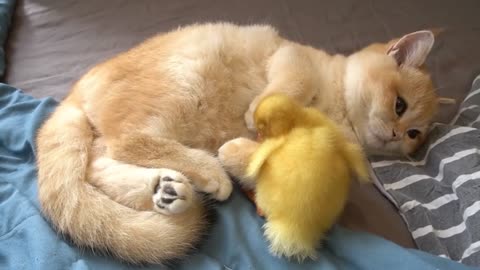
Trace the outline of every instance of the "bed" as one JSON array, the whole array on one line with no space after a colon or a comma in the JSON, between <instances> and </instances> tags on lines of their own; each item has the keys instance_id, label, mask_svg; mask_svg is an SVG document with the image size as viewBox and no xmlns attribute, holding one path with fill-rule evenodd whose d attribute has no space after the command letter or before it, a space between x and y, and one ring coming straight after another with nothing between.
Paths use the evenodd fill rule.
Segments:
<instances>
[{"instance_id":1,"label":"bed","mask_svg":"<svg viewBox=\"0 0 480 270\"><path fill-rule=\"evenodd\" d=\"M52 97L58 101L65 97L71 84L91 66L133 46L151 35L193 22L225 20L241 23L269 23L277 27L283 35L300 42L320 47L332 53L350 53L374 41L385 41L408 32L424 28L443 28L427 64L430 68L436 85L442 95L461 101L468 93L471 83L480 70L480 28L476 17L480 4L474 0L457 3L450 1L359 1L347 0L330 2L324 1L277 1L271 0L197 1L193 0L175 1L140 0L136 1L107 0L103 1L88 0L84 1L64 0L26 0L17 2L6 48L6 72L3 81L36 98ZM340 224L356 232L368 232L382 237L406 248L417 247L408 228L393 202L374 186L355 186ZM460 102L455 106L443 107L437 121L449 122L458 110ZM54 99L47 99L48 109L55 107ZM29 113L38 111L36 105L31 107ZM41 115L35 125L39 124L46 115ZM35 196L34 186L30 183L32 191L29 195ZM243 200L237 193L232 200Z\"/></svg>"}]
</instances>

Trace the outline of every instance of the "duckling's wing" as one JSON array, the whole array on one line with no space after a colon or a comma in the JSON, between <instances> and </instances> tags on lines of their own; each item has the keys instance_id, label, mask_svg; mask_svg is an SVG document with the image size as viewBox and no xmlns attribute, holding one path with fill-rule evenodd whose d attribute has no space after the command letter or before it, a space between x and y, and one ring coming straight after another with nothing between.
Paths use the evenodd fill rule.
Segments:
<instances>
[{"instance_id":1,"label":"duckling's wing","mask_svg":"<svg viewBox=\"0 0 480 270\"><path fill-rule=\"evenodd\" d=\"M285 137L282 137L266 139L254 153L251 157L247 169L247 177L251 177L255 178L259 173L263 165L268 158L272 153L283 145L285 141Z\"/></svg>"},{"instance_id":2,"label":"duckling's wing","mask_svg":"<svg viewBox=\"0 0 480 270\"><path fill-rule=\"evenodd\" d=\"M343 153L348 162L351 169L358 177L361 182L369 182L370 180L368 171L367 166L366 158L365 158L361 149L358 145L351 143L345 143L343 150Z\"/></svg>"}]
</instances>

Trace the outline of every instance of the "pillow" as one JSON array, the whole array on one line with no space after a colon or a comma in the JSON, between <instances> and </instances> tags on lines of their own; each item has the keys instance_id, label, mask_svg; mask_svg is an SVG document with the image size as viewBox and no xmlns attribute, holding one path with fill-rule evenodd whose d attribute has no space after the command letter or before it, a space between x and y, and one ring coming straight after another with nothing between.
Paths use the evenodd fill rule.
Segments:
<instances>
[{"instance_id":1,"label":"pillow","mask_svg":"<svg viewBox=\"0 0 480 270\"><path fill-rule=\"evenodd\" d=\"M410 160L399 160L391 159L385 160L381 157L374 157L371 164L376 177L376 184L393 202L398 208L408 227L419 249L469 265L480 266L480 75L474 81L470 92L461 105L459 111L450 124L435 124L431 130L428 141Z\"/></svg>"}]
</instances>

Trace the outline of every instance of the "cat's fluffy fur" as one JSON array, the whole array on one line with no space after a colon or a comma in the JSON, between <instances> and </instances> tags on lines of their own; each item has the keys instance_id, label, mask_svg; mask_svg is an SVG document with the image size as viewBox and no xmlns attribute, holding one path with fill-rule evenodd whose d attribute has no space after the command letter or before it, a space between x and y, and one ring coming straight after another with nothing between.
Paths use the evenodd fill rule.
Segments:
<instances>
[{"instance_id":1,"label":"cat's fluffy fur","mask_svg":"<svg viewBox=\"0 0 480 270\"><path fill-rule=\"evenodd\" d=\"M244 123L252 127L252 113L261 97L274 92L284 92L302 104L314 106L342 125L347 136L356 141L354 130L366 149L410 153L422 141L438 102L428 74L420 68L433 43L433 35L427 31L412 34L390 44L378 44L347 57L340 55L331 56L320 50L285 40L270 26L253 26L243 27L225 23L188 26L156 37L93 68L74 85L72 91L41 128L37 140L38 160L39 198L44 213L60 233L68 234L76 244L108 251L125 261L155 263L182 256L199 238L204 227L203 210L193 189L206 192L216 199L225 200L232 191L231 182L214 154L223 143L233 138L253 136ZM394 110L396 94L403 96L410 106L403 117L396 117ZM404 134L411 127L423 132L413 140ZM396 137L391 137L392 128L397 130Z\"/></svg>"}]
</instances>

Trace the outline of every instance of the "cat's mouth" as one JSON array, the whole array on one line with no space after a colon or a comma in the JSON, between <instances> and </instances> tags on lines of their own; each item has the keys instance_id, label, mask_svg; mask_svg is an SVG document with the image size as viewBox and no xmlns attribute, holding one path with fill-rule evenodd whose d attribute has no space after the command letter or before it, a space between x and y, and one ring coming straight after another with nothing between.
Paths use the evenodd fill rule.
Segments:
<instances>
[{"instance_id":1,"label":"cat's mouth","mask_svg":"<svg viewBox=\"0 0 480 270\"><path fill-rule=\"evenodd\" d=\"M386 145L389 141L390 140L386 140L381 136L376 133L369 127L369 129L368 130L371 136L370 136L374 141L375 142L373 144L377 147L382 147L386 146Z\"/></svg>"}]
</instances>

